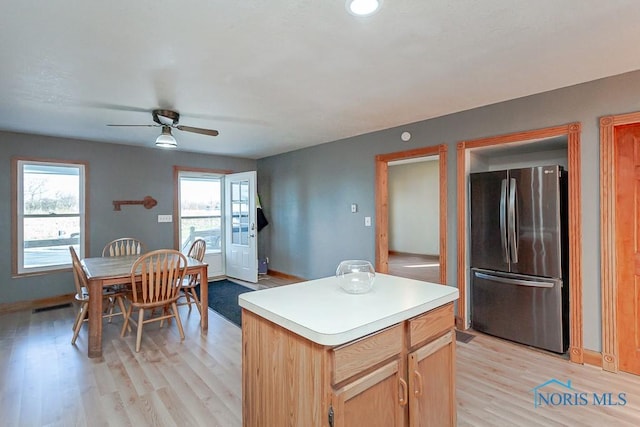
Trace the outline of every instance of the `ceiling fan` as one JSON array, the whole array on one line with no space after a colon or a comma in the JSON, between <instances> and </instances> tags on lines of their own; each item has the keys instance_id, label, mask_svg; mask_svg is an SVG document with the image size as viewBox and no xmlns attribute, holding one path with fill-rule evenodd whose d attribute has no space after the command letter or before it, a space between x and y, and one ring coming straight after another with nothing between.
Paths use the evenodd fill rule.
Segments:
<instances>
[{"instance_id":1,"label":"ceiling fan","mask_svg":"<svg viewBox=\"0 0 640 427\"><path fill-rule=\"evenodd\" d=\"M162 133L156 140L156 145L160 147L171 148L177 147L177 143L171 132L172 128L177 130L195 133L212 136L216 136L220 133L216 130L199 128L189 126L179 125L179 113L175 111L162 109L157 109L152 111L152 116L153 120L156 124L137 125L135 124L109 124L106 126L129 127L162 127Z\"/></svg>"}]
</instances>

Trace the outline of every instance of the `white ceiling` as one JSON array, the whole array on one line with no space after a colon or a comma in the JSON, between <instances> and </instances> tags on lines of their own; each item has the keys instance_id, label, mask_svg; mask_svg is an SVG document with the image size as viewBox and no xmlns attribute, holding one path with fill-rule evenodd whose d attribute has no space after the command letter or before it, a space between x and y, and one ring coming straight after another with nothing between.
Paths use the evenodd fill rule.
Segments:
<instances>
[{"instance_id":1,"label":"white ceiling","mask_svg":"<svg viewBox=\"0 0 640 427\"><path fill-rule=\"evenodd\" d=\"M221 135L213 137L174 131L180 150L259 158L587 81L640 69L640 2L630 0L385 0L381 10L370 18L357 18L345 12L345 0L300 1L288 0L231 1L227 0L116 0L97 2L77 0L3 0L0 30L0 129L6 130L152 147L160 128L105 126L111 124L152 124L151 109L168 107L181 113L181 125L218 129Z\"/></svg>"}]
</instances>

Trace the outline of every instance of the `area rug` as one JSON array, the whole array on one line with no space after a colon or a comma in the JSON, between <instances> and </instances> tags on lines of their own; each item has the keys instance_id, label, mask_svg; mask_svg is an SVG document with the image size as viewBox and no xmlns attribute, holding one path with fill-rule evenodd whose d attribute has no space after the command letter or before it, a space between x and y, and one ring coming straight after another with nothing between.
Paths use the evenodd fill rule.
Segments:
<instances>
[{"instance_id":1,"label":"area rug","mask_svg":"<svg viewBox=\"0 0 640 427\"><path fill-rule=\"evenodd\" d=\"M238 303L238 296L243 293L253 291L253 289L243 286L229 280L226 279L222 280L209 282L208 287L208 306L219 314L239 327L241 327L241 308Z\"/></svg>"}]
</instances>

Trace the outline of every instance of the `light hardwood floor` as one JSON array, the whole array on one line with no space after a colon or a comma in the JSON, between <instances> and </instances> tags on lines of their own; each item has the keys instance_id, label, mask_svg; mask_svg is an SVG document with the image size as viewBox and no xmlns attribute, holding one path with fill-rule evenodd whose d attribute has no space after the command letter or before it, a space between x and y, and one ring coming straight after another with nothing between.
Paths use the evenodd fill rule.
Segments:
<instances>
[{"instance_id":1,"label":"light hardwood floor","mask_svg":"<svg viewBox=\"0 0 640 427\"><path fill-rule=\"evenodd\" d=\"M477 336L468 343L457 343L456 365L457 377L458 426L636 426L640 425L640 377L624 373L613 374L593 366L574 364L561 357L472 331L466 331ZM553 384L539 390L544 393L570 393L569 400L575 402L575 393L586 393L587 405L534 406L534 388L552 379L565 383L571 381L572 391ZM604 393L612 393L615 401L619 393L626 393L627 405L606 407L593 405L593 393L597 393L599 397Z\"/></svg>"},{"instance_id":2,"label":"light hardwood floor","mask_svg":"<svg viewBox=\"0 0 640 427\"><path fill-rule=\"evenodd\" d=\"M70 344L76 307L34 313L24 311L0 315L0 426L60 426L75 425L152 426L241 426L241 329L211 311L209 333L204 338L200 334L197 310L180 307L187 339L181 343L175 325L161 328L156 324L145 326L141 353L135 353L135 333L119 338L120 319L104 325L104 357L96 360L86 358L86 326L82 329L76 347ZM462 426L545 426L552 425L587 426L640 425L640 379L632 375L607 373L595 367L572 364L561 358L477 333L472 342L457 344L457 378L458 424ZM551 379L571 381L575 392L626 393L628 405L616 407L580 406L534 407L533 388ZM259 282L260 286L283 284L278 278L265 278ZM565 391L550 385L548 391Z\"/></svg>"}]
</instances>

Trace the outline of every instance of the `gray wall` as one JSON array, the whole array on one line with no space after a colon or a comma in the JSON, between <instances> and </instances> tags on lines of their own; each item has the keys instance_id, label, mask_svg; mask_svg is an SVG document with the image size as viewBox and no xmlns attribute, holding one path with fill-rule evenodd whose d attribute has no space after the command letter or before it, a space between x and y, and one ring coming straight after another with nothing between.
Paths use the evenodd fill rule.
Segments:
<instances>
[{"instance_id":1,"label":"gray wall","mask_svg":"<svg viewBox=\"0 0 640 427\"><path fill-rule=\"evenodd\" d=\"M290 274L310 279L334 274L339 261L347 259L367 259L374 262L374 226L364 227L364 216L374 217L374 153L361 150L359 144L348 144L336 142L293 152L259 161L258 184L260 199L266 216L271 224L259 233L259 252L270 259L270 268ZM350 207L352 203L358 204L358 213L351 213Z\"/></svg>"},{"instance_id":2,"label":"gray wall","mask_svg":"<svg viewBox=\"0 0 640 427\"><path fill-rule=\"evenodd\" d=\"M0 261L0 303L8 303L49 297L74 292L74 287L70 271L17 278L11 278L11 160L12 156L64 160L80 160L88 162L89 214L88 228L90 239L89 251L91 255L99 256L104 245L115 238L127 236L137 237L146 243L148 249L173 247L173 227L171 223L157 223L157 214L173 214L173 166L232 170L238 172L256 169L256 161L245 159L136 147L13 133L0 132L0 200L6 201L0 205ZM139 205L123 206L121 211L113 211L112 200L140 200L148 194L158 201L157 206L148 210Z\"/></svg>"},{"instance_id":3,"label":"gray wall","mask_svg":"<svg viewBox=\"0 0 640 427\"><path fill-rule=\"evenodd\" d=\"M374 216L374 159L376 155L445 143L449 146L448 165L448 259L449 263L447 283L456 286L456 214L456 143L460 141L575 122L582 122L582 150L581 155L582 177L584 347L600 352L601 344L600 312L599 202L599 116L640 110L640 71L479 108L262 159L258 161L258 180L263 207L271 223L261 234L260 251L271 259L269 268L310 279L334 274L335 267L341 259L356 258L375 260L375 229L364 227L362 217L366 215ZM409 143L402 143L399 136L404 129L413 133ZM361 209L357 215L350 214L350 203L358 203Z\"/></svg>"}]
</instances>

